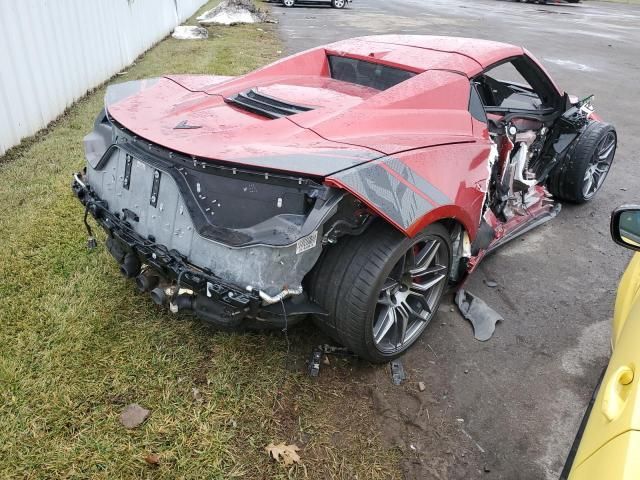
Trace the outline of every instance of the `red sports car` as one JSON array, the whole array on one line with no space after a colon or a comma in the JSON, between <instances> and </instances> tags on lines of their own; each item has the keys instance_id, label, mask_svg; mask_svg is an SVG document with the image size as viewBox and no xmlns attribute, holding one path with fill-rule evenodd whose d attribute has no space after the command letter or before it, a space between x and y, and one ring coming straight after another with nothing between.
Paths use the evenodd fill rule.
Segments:
<instances>
[{"instance_id":1,"label":"red sports car","mask_svg":"<svg viewBox=\"0 0 640 480\"><path fill-rule=\"evenodd\" d=\"M138 288L175 312L189 312L222 328L283 327L311 315L323 330L364 358L377 362L392 360L412 345L435 315L447 285L459 285L486 254L520 234L556 216L562 201L581 203L590 200L601 187L613 161L617 139L615 129L595 116L589 98L580 101L563 92L528 51L516 46L477 39L393 35L351 39L299 53L240 77L174 75L110 86L93 131L85 138L87 169L75 175L73 189L85 207L85 222L90 213L107 232L106 244L125 276L135 278Z\"/></svg>"}]
</instances>

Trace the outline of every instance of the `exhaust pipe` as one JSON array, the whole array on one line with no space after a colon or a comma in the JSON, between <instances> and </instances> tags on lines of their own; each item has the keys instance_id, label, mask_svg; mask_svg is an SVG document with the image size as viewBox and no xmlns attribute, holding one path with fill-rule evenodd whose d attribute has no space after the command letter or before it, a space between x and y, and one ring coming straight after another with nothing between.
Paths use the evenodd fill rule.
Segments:
<instances>
[{"instance_id":1,"label":"exhaust pipe","mask_svg":"<svg viewBox=\"0 0 640 480\"><path fill-rule=\"evenodd\" d=\"M157 287L152 289L150 295L152 300L156 305L163 306L167 304L168 300L167 296L164 289L159 287Z\"/></svg>"},{"instance_id":2,"label":"exhaust pipe","mask_svg":"<svg viewBox=\"0 0 640 480\"><path fill-rule=\"evenodd\" d=\"M109 252L119 264L122 264L125 258L125 252L117 241L112 237L108 237L106 241L106 247Z\"/></svg>"},{"instance_id":3,"label":"exhaust pipe","mask_svg":"<svg viewBox=\"0 0 640 480\"><path fill-rule=\"evenodd\" d=\"M129 252L124 256L124 260L120 266L120 270L123 275L128 278L131 278L136 276L140 273L141 265L140 261L137 256L133 253Z\"/></svg>"},{"instance_id":4,"label":"exhaust pipe","mask_svg":"<svg viewBox=\"0 0 640 480\"><path fill-rule=\"evenodd\" d=\"M234 315L228 315L225 311L225 307L203 295L180 294L171 303L173 313L189 311L193 312L197 317L221 328L231 328L239 326L246 315L245 311Z\"/></svg>"},{"instance_id":5,"label":"exhaust pipe","mask_svg":"<svg viewBox=\"0 0 640 480\"><path fill-rule=\"evenodd\" d=\"M194 295L184 294L179 294L175 299L173 303L175 307L178 312L183 311L190 311L194 310L193 303L194 305Z\"/></svg>"},{"instance_id":6,"label":"exhaust pipe","mask_svg":"<svg viewBox=\"0 0 640 480\"><path fill-rule=\"evenodd\" d=\"M136 285L138 289L141 293L147 292L153 290L158 285L159 281L159 277L148 273L144 273L137 276L135 280Z\"/></svg>"}]
</instances>

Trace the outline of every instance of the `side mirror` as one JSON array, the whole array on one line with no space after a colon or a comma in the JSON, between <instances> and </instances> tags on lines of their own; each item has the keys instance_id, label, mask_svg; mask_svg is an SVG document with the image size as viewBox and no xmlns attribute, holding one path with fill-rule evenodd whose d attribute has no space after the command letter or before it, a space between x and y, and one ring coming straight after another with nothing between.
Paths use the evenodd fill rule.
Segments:
<instances>
[{"instance_id":1,"label":"side mirror","mask_svg":"<svg viewBox=\"0 0 640 480\"><path fill-rule=\"evenodd\" d=\"M611 234L614 241L618 244L634 250L640 251L640 205L624 205L614 210L611 217Z\"/></svg>"}]
</instances>

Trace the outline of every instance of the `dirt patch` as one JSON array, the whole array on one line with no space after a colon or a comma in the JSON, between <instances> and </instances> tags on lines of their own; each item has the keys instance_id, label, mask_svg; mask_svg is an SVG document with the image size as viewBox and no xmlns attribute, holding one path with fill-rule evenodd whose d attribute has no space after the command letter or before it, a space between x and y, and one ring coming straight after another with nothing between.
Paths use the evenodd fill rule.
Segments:
<instances>
[{"instance_id":1,"label":"dirt patch","mask_svg":"<svg viewBox=\"0 0 640 480\"><path fill-rule=\"evenodd\" d=\"M393 455L401 468L382 477L377 470L384 465L369 465L371 473L367 478L443 479L488 477L496 463L496 459L477 442L465 427L468 419L461 418L460 409L455 403L453 392L449 392L449 373L446 363L426 344L422 342L401 358L407 378L399 387L393 384L389 365L374 365L353 357L328 355L328 364L322 363L319 376L313 383L308 397L299 403L303 410L312 413L292 421L285 421L289 406L278 413L282 425L293 429L282 438L304 445L304 461L313 466L314 472L322 471L321 461L326 461L326 449L341 451L355 465L363 444L379 443L378 449L388 457ZM304 360L309 357L313 345L332 341L303 326L292 338L294 368L304 371ZM343 471L339 465L333 465L327 472ZM420 392L419 382L423 382L426 388ZM376 461L370 456L362 462ZM309 429L304 426L307 422L315 427Z\"/></svg>"},{"instance_id":2,"label":"dirt patch","mask_svg":"<svg viewBox=\"0 0 640 480\"><path fill-rule=\"evenodd\" d=\"M401 467L405 478L423 478L438 479L461 478L474 478L486 470L490 471L490 459L486 452L465 430L465 419L455 416L455 407L450 398L449 392L440 386L446 385L443 370L439 369L435 360L428 361L418 369L415 365L422 364L414 361L419 355L411 355L402 359L408 378L401 386L392 385L389 369L385 366L370 370L367 375L371 384L368 390L373 406L374 416L383 434L383 438L389 448L398 448L402 453ZM417 382L424 382L426 389L421 392ZM421 360L429 354L423 350Z\"/></svg>"}]
</instances>

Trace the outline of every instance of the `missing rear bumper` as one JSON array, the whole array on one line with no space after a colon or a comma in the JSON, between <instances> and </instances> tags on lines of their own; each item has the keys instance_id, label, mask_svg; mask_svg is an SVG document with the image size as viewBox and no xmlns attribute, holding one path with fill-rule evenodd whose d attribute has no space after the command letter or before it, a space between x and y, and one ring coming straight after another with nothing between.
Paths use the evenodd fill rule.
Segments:
<instances>
[{"instance_id":1,"label":"missing rear bumper","mask_svg":"<svg viewBox=\"0 0 640 480\"><path fill-rule=\"evenodd\" d=\"M224 328L240 327L249 320L265 325L279 326L285 316L300 317L311 313L321 315L327 314L321 308L307 299L301 288L286 288L274 295L269 295L258 289L234 284L221 278L209 269L193 265L185 256L158 243L152 238L144 238L135 231L126 215L113 214L109 209L107 203L94 193L81 174L75 174L72 186L74 193L100 226L105 230L108 236L106 246L109 252L119 264L121 271L126 278L135 278L139 291L150 293L155 303L169 307L172 312L191 312L201 319Z\"/></svg>"}]
</instances>

